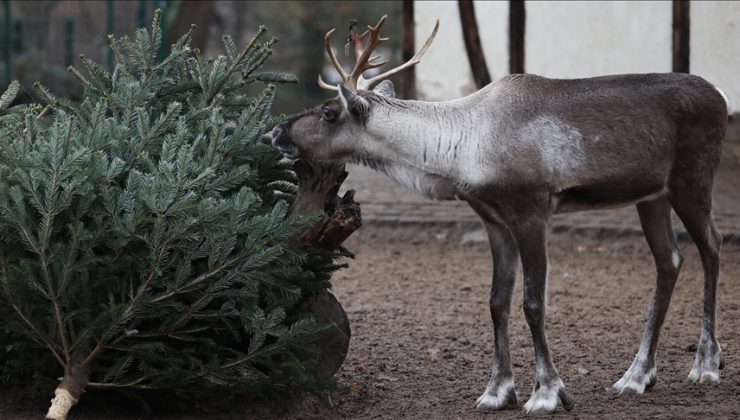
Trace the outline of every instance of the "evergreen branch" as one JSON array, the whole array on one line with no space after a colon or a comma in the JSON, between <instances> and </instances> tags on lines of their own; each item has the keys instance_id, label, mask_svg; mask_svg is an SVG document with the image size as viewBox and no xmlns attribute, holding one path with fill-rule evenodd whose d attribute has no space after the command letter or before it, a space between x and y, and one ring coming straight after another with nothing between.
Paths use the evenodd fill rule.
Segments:
<instances>
[{"instance_id":1,"label":"evergreen branch","mask_svg":"<svg viewBox=\"0 0 740 420\"><path fill-rule=\"evenodd\" d=\"M4 93L0 97L0 114L9 108L9 107L15 99L20 89L20 85L18 81L14 79L10 84Z\"/></svg>"},{"instance_id":2,"label":"evergreen branch","mask_svg":"<svg viewBox=\"0 0 740 420\"><path fill-rule=\"evenodd\" d=\"M47 293L53 306L57 330L60 339L65 360L68 366L70 362L69 344L65 332L61 310L58 299L58 291L54 291L49 265L48 257L46 253L49 243L54 217L54 213L51 208L47 208L42 220L42 233L43 233L38 251L42 269L42 274L46 283ZM56 191L58 187L58 168L55 167L51 177L51 185L47 188L52 191ZM66 130L66 137L63 142L68 142L72 130ZM58 133L55 137L54 146L60 147Z\"/></svg>"},{"instance_id":3,"label":"evergreen branch","mask_svg":"<svg viewBox=\"0 0 740 420\"><path fill-rule=\"evenodd\" d=\"M164 97L168 97L172 95L178 94L182 94L188 92L193 91L201 87L197 82L193 81L185 81L169 87L161 92L158 96Z\"/></svg>"},{"instance_id":4,"label":"evergreen branch","mask_svg":"<svg viewBox=\"0 0 740 420\"><path fill-rule=\"evenodd\" d=\"M78 109L68 99L55 97L52 93L37 81L33 85L36 90L47 104L57 109L61 109L74 114L79 117Z\"/></svg>"},{"instance_id":5,"label":"evergreen branch","mask_svg":"<svg viewBox=\"0 0 740 420\"><path fill-rule=\"evenodd\" d=\"M67 71L80 81L86 89L97 89L93 84L84 77L77 69L72 66L68 66Z\"/></svg>"},{"instance_id":6,"label":"evergreen branch","mask_svg":"<svg viewBox=\"0 0 740 420\"><path fill-rule=\"evenodd\" d=\"M255 80L272 83L297 83L300 81L296 75L290 73L276 72L262 72L256 74L253 76Z\"/></svg>"},{"instance_id":7,"label":"evergreen branch","mask_svg":"<svg viewBox=\"0 0 740 420\"><path fill-rule=\"evenodd\" d=\"M248 45L231 64L226 73L215 86L211 86L211 90L205 100L206 105L211 103L215 96L220 91L231 76L241 65L244 60L251 51L259 38L263 35L266 30L265 26L260 26L257 33L253 38Z\"/></svg>"},{"instance_id":8,"label":"evergreen branch","mask_svg":"<svg viewBox=\"0 0 740 420\"><path fill-rule=\"evenodd\" d=\"M239 124L231 135L234 136L241 133L247 121L252 121L254 127L264 127L264 115L267 108L272 105L275 89L271 84L267 89L265 89L260 97L254 102L252 106L243 112L239 119ZM232 146L222 152L221 161L224 161L234 150L239 144L237 141ZM244 133L245 138L249 136ZM253 135L253 133L249 133L249 135Z\"/></svg>"},{"instance_id":9,"label":"evergreen branch","mask_svg":"<svg viewBox=\"0 0 740 420\"><path fill-rule=\"evenodd\" d=\"M203 282L212 278L231 266L245 257L245 255L236 255L225 262L216 269L202 274L189 282L180 289L176 289L172 291L151 300L151 303L160 303L180 294L188 292L192 290L191 288L198 285Z\"/></svg>"},{"instance_id":10,"label":"evergreen branch","mask_svg":"<svg viewBox=\"0 0 740 420\"><path fill-rule=\"evenodd\" d=\"M120 319L113 322L111 326L101 337L98 341L95 347L82 362L80 366L88 366L103 350L105 346L105 342L115 328L130 318L132 311L136 308L143 297L151 282L154 278L157 272L155 264L160 262L165 250L166 243L161 246L154 264L153 264L145 281L140 287L136 295L132 300L124 312ZM114 341L111 345L115 345L126 337L126 335L122 335Z\"/></svg>"},{"instance_id":11,"label":"evergreen branch","mask_svg":"<svg viewBox=\"0 0 740 420\"><path fill-rule=\"evenodd\" d=\"M36 342L43 345L47 347L60 364L65 370L69 362L69 358L66 356L66 361L62 359L57 351L54 347L54 343L50 341L44 340L44 336L29 319L25 316L17 305L11 303L11 306L21 319L34 333L39 341Z\"/></svg>"},{"instance_id":12,"label":"evergreen branch","mask_svg":"<svg viewBox=\"0 0 740 420\"><path fill-rule=\"evenodd\" d=\"M150 35L151 37L150 46L151 44L150 57L150 62L153 64L156 60L161 44L162 36L162 32L160 23L161 19L162 11L159 7L154 12Z\"/></svg>"},{"instance_id":13,"label":"evergreen branch","mask_svg":"<svg viewBox=\"0 0 740 420\"><path fill-rule=\"evenodd\" d=\"M8 328L23 346L41 349L26 355L15 354L5 363L0 363L0 377L7 377L24 357L43 353L37 366L27 362L17 374L42 373L52 365L95 368L95 381L80 386L99 388L161 389L174 387L191 392L195 387L243 389L270 384L309 387L316 383L306 371L313 341L322 330L313 322L294 323L291 309L304 293L325 290L333 268L328 258L295 247L288 239L310 222L304 218L285 220L288 206L281 198L292 195L296 179L263 137L276 120L270 114L275 87L271 85L259 92L251 88L258 82L291 82L295 77L278 73L254 73L270 55L275 40L264 40L264 28L240 51L230 37L223 37L228 57L207 61L189 45L190 32L179 39L161 61L156 55L162 36L158 11L150 32L140 29L134 37L108 38L116 61L112 72L81 56L87 75L72 68L68 71L85 87L82 102L72 102L36 84L43 105L11 107L11 91L0 97L0 131L9 139L0 145L0 246L0 258L10 274L0 276L0 315L9 314ZM19 353L19 347L0 354Z\"/></svg>"},{"instance_id":14,"label":"evergreen branch","mask_svg":"<svg viewBox=\"0 0 740 420\"><path fill-rule=\"evenodd\" d=\"M158 390L168 388L168 387L157 386L147 385L138 385L145 379L143 377L135 381L123 384L110 383L94 382L88 382L87 385L88 388L104 389L128 389L151 390Z\"/></svg>"},{"instance_id":15,"label":"evergreen branch","mask_svg":"<svg viewBox=\"0 0 740 420\"><path fill-rule=\"evenodd\" d=\"M113 34L108 34L107 37L108 42L111 49L113 51L116 63L120 64L124 64L124 60L123 56L118 48L117 41Z\"/></svg>"},{"instance_id":16,"label":"evergreen branch","mask_svg":"<svg viewBox=\"0 0 740 420\"><path fill-rule=\"evenodd\" d=\"M37 120L42 118L48 111L52 109L51 105L48 104L43 107L42 111L38 114L36 118Z\"/></svg>"},{"instance_id":17,"label":"evergreen branch","mask_svg":"<svg viewBox=\"0 0 740 420\"><path fill-rule=\"evenodd\" d=\"M183 322L192 316L198 307L201 306L204 301L209 298L212 297L213 291L207 289L199 298L192 303L189 307L168 329L168 331L172 331ZM235 271L231 273L225 278L218 281L220 282L227 282L238 275L243 273L239 270L235 270Z\"/></svg>"},{"instance_id":18,"label":"evergreen branch","mask_svg":"<svg viewBox=\"0 0 740 420\"><path fill-rule=\"evenodd\" d=\"M105 86L106 78L110 80L110 75L106 74L99 66L83 54L81 54L80 58L90 74L93 76L98 85L98 90L107 99L107 103L114 115L119 119L121 118L120 113L116 106L115 102L110 95L109 89ZM83 79L81 73L78 78ZM80 73L75 70L76 74Z\"/></svg>"},{"instance_id":19,"label":"evergreen branch","mask_svg":"<svg viewBox=\"0 0 740 420\"><path fill-rule=\"evenodd\" d=\"M170 54L157 65L152 69L155 71L165 68L169 65L176 59L185 55L189 50L189 46L185 44L189 42L192 34L197 25L191 24L190 28L187 33L182 36L175 45L175 48L172 49Z\"/></svg>"},{"instance_id":20,"label":"evergreen branch","mask_svg":"<svg viewBox=\"0 0 740 420\"><path fill-rule=\"evenodd\" d=\"M136 339L149 340L163 338L175 338L171 334L171 328L161 333L141 334L130 335L128 338L132 339ZM192 334L207 331L213 329L210 325L205 327L197 327L192 329L181 331L180 334Z\"/></svg>"}]
</instances>

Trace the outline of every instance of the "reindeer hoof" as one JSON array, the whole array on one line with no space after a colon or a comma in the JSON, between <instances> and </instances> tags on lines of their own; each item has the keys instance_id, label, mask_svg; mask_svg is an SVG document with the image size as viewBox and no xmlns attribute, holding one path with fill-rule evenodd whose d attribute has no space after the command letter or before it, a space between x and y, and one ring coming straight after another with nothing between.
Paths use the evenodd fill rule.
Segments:
<instances>
[{"instance_id":1,"label":"reindeer hoof","mask_svg":"<svg viewBox=\"0 0 740 420\"><path fill-rule=\"evenodd\" d=\"M612 388L621 395L631 395L642 394L656 383L656 370L654 367L646 372L642 365L635 365L633 364L620 380L615 383Z\"/></svg>"},{"instance_id":2,"label":"reindeer hoof","mask_svg":"<svg viewBox=\"0 0 740 420\"><path fill-rule=\"evenodd\" d=\"M488 386L485 392L476 400L475 407L477 411L484 412L493 412L509 406L516 405L517 401L514 387L514 383L511 378L507 378L501 381L492 381Z\"/></svg>"},{"instance_id":3,"label":"reindeer hoof","mask_svg":"<svg viewBox=\"0 0 740 420\"><path fill-rule=\"evenodd\" d=\"M527 414L545 414L554 412L557 408L558 402L562 403L563 407L570 412L574 405L573 399L565 389L564 385L561 379L558 378L549 384L541 385L535 389L531 397L524 406L524 412Z\"/></svg>"},{"instance_id":4,"label":"reindeer hoof","mask_svg":"<svg viewBox=\"0 0 740 420\"><path fill-rule=\"evenodd\" d=\"M692 383L705 383L714 385L719 384L720 380L719 370L724 368L724 362L718 342L711 343L707 340L697 346L697 350L694 362L687 378L687 382Z\"/></svg>"}]
</instances>

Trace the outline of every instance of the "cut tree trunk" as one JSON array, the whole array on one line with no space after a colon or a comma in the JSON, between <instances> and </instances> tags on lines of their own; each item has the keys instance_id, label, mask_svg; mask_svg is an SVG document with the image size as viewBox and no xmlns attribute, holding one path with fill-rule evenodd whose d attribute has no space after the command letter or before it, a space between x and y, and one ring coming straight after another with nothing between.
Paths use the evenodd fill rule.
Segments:
<instances>
[{"instance_id":1,"label":"cut tree trunk","mask_svg":"<svg viewBox=\"0 0 740 420\"><path fill-rule=\"evenodd\" d=\"M323 211L323 217L311 227L293 239L299 243L306 244L315 249L326 251L335 250L356 230L361 226L361 217L359 204L354 201L354 190L349 190L340 198L337 194L348 174L343 165L326 164L299 160L293 165L299 180L299 186L291 214L308 214ZM342 306L331 292L326 291L315 295L307 296L298 306L299 311L310 313L321 323L333 323L334 327L328 333L319 343L319 356L315 376L319 379L328 379L336 373L345 359L349 345L351 332L348 318Z\"/></svg>"},{"instance_id":2,"label":"cut tree trunk","mask_svg":"<svg viewBox=\"0 0 740 420\"><path fill-rule=\"evenodd\" d=\"M46 419L57 420L65 420L71 408L77 403L84 392L89 380L89 367L81 365L80 361L74 361L65 368L65 374L61 382L55 390L55 397L51 400L51 405L46 415Z\"/></svg>"},{"instance_id":3,"label":"cut tree trunk","mask_svg":"<svg viewBox=\"0 0 740 420\"><path fill-rule=\"evenodd\" d=\"M319 211L325 212L322 219L293 239L299 243L308 244L316 249L328 251L337 249L351 234L361 226L360 206L354 200L354 190L348 190L341 198L337 194L348 174L343 165L310 162L302 159L294 163L294 169L299 179L299 185L295 201L291 210L291 214L310 214Z\"/></svg>"},{"instance_id":4,"label":"cut tree trunk","mask_svg":"<svg viewBox=\"0 0 740 420\"><path fill-rule=\"evenodd\" d=\"M315 377L320 380L325 380L330 378L339 370L347 355L351 333L349 321L343 308L332 292L327 291L314 295L309 296L299 303L298 309L302 312L311 314L319 323L333 323L334 327L321 340L318 344L319 350L318 362L314 372Z\"/></svg>"}]
</instances>

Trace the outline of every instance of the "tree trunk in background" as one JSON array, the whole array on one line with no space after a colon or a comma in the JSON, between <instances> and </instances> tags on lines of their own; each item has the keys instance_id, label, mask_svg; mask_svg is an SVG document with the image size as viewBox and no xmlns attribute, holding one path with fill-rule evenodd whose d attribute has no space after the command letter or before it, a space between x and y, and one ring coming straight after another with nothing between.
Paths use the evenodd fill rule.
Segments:
<instances>
[{"instance_id":1,"label":"tree trunk in background","mask_svg":"<svg viewBox=\"0 0 740 420\"><path fill-rule=\"evenodd\" d=\"M236 1L234 8L234 12L236 15L236 20L234 32L234 38L236 45L240 46L243 45L245 28L246 26L244 22L245 20L245 16L248 11L248 2L244 1Z\"/></svg>"},{"instance_id":2,"label":"tree trunk in background","mask_svg":"<svg viewBox=\"0 0 740 420\"><path fill-rule=\"evenodd\" d=\"M200 49L202 52L207 44L209 28L214 16L214 6L212 1L182 1L179 6L179 11L172 25L169 29L169 40L173 43L190 29L191 24L198 26L192 35L191 47Z\"/></svg>"},{"instance_id":3,"label":"tree trunk in background","mask_svg":"<svg viewBox=\"0 0 740 420\"><path fill-rule=\"evenodd\" d=\"M690 2L687 0L673 0L672 49L672 72L689 73L690 67L689 55L690 43Z\"/></svg>"},{"instance_id":4,"label":"tree trunk in background","mask_svg":"<svg viewBox=\"0 0 740 420\"><path fill-rule=\"evenodd\" d=\"M523 0L511 0L509 3L509 74L525 73L525 27L526 23L525 4Z\"/></svg>"},{"instance_id":5,"label":"tree trunk in background","mask_svg":"<svg viewBox=\"0 0 740 420\"><path fill-rule=\"evenodd\" d=\"M491 82L491 77L488 70L483 52L479 35L478 27L475 16L474 6L471 0L458 0L462 29L464 37L467 54L477 88L479 89Z\"/></svg>"},{"instance_id":6,"label":"tree trunk in background","mask_svg":"<svg viewBox=\"0 0 740 420\"><path fill-rule=\"evenodd\" d=\"M402 29L403 33L402 42L402 61L406 62L412 58L415 53L415 32L414 9L414 0L403 0L402 7ZM415 67L412 67L401 73L401 94L403 99L416 99L415 78Z\"/></svg>"}]
</instances>

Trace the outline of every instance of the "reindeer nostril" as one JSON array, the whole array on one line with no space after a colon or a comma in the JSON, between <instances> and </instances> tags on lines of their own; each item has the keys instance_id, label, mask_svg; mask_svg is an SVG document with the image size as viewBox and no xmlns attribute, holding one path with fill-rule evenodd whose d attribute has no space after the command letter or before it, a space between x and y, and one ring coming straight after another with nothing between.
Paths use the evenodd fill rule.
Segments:
<instances>
[{"instance_id":1,"label":"reindeer nostril","mask_svg":"<svg viewBox=\"0 0 740 420\"><path fill-rule=\"evenodd\" d=\"M295 146L290 138L284 124L280 124L273 129L271 135L272 139L271 140L273 147L277 149L280 153L289 158L295 158L297 150Z\"/></svg>"},{"instance_id":2,"label":"reindeer nostril","mask_svg":"<svg viewBox=\"0 0 740 420\"><path fill-rule=\"evenodd\" d=\"M277 126L272 129L271 137L274 144L276 140L283 135L285 131L281 124Z\"/></svg>"},{"instance_id":3,"label":"reindeer nostril","mask_svg":"<svg viewBox=\"0 0 740 420\"><path fill-rule=\"evenodd\" d=\"M283 124L282 124L275 127L272 131L271 138L272 136L272 142L273 146L278 146L287 142L289 142L287 134Z\"/></svg>"}]
</instances>

